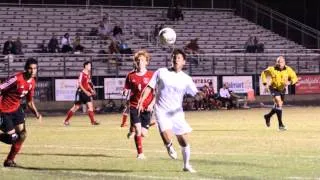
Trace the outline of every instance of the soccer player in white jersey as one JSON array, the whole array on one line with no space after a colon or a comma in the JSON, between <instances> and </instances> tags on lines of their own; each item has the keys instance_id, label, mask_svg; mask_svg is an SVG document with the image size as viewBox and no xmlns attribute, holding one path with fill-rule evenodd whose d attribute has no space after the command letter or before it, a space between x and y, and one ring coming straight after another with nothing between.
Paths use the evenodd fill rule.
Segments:
<instances>
[{"instance_id":1,"label":"soccer player in white jersey","mask_svg":"<svg viewBox=\"0 0 320 180\"><path fill-rule=\"evenodd\" d=\"M184 165L183 170L184 171L195 173L196 172L189 163L190 155L190 145L188 144L187 135L193 130L190 126L186 121L182 106L183 98L184 94L189 94L196 97L196 99L202 98L198 95L198 91L191 77L186 74L182 70L185 64L186 55L181 49L175 49L172 54L172 68L161 68L156 71L153 76L148 85L144 90L138 105L139 112L143 112L143 107L142 105L144 101L152 91L154 88L156 91L156 97L154 109L155 114L162 138L163 138L169 154L173 159L177 159L177 155L172 146L173 133L175 134L180 145L182 153Z\"/></svg>"}]
</instances>

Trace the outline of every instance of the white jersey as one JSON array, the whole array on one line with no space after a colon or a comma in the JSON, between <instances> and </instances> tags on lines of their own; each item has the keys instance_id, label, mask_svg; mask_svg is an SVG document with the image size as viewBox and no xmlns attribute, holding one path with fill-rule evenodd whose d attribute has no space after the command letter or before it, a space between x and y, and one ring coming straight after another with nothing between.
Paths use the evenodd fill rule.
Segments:
<instances>
[{"instance_id":1,"label":"white jersey","mask_svg":"<svg viewBox=\"0 0 320 180\"><path fill-rule=\"evenodd\" d=\"M182 105L184 95L187 94L194 96L198 91L191 77L182 71L178 72L178 73L170 69L166 68L159 68L154 74L148 85L149 86L154 89L156 89L156 96L155 109L156 117L159 123L161 131L168 129L172 129L176 134L180 134L192 131L188 124L186 127L185 125L181 126L181 125L187 122L180 122L184 120L184 115ZM171 120L173 122L168 125L167 122Z\"/></svg>"}]
</instances>

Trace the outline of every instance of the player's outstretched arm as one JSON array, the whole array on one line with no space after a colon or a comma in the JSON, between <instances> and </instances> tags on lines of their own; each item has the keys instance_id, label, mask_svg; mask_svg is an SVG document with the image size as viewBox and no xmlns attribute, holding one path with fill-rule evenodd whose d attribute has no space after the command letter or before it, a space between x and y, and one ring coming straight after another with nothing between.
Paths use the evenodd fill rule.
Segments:
<instances>
[{"instance_id":1,"label":"player's outstretched arm","mask_svg":"<svg viewBox=\"0 0 320 180\"><path fill-rule=\"evenodd\" d=\"M143 107L143 103L147 97L148 97L152 90L153 89L149 86L148 86L146 87L145 87L140 98L138 102L138 104L137 108L139 113L144 110Z\"/></svg>"}]
</instances>

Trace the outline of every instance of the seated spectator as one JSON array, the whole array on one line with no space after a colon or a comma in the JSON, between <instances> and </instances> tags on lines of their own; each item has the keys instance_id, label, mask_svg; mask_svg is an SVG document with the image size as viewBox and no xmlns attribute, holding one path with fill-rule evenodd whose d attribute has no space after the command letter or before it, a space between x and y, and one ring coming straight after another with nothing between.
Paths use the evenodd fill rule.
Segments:
<instances>
[{"instance_id":1,"label":"seated spectator","mask_svg":"<svg viewBox=\"0 0 320 180\"><path fill-rule=\"evenodd\" d=\"M14 54L15 50L14 43L12 40L12 37L10 36L9 35L8 39L4 44L3 51L3 55Z\"/></svg>"},{"instance_id":2,"label":"seated spectator","mask_svg":"<svg viewBox=\"0 0 320 180\"><path fill-rule=\"evenodd\" d=\"M18 55L22 55L24 53L22 51L23 45L20 39L20 37L17 37L16 41L14 43L14 50L15 48L14 52L15 50L14 54Z\"/></svg>"},{"instance_id":3,"label":"seated spectator","mask_svg":"<svg viewBox=\"0 0 320 180\"><path fill-rule=\"evenodd\" d=\"M45 44L45 40L43 40L41 44L38 44L39 53L48 53L48 48L46 42Z\"/></svg>"},{"instance_id":4,"label":"seated spectator","mask_svg":"<svg viewBox=\"0 0 320 180\"><path fill-rule=\"evenodd\" d=\"M104 105L104 112L114 112L116 107L116 106L115 102L111 99L107 100L109 101Z\"/></svg>"},{"instance_id":5,"label":"seated spectator","mask_svg":"<svg viewBox=\"0 0 320 180\"><path fill-rule=\"evenodd\" d=\"M66 34L64 35L61 41L61 48L62 48L61 52L64 53L71 52L73 50L71 46L71 40L68 33L64 33Z\"/></svg>"},{"instance_id":6,"label":"seated spectator","mask_svg":"<svg viewBox=\"0 0 320 180\"><path fill-rule=\"evenodd\" d=\"M246 52L249 53L255 53L256 51L256 47L254 39L255 38L250 35L245 45Z\"/></svg>"},{"instance_id":7,"label":"seated spectator","mask_svg":"<svg viewBox=\"0 0 320 180\"><path fill-rule=\"evenodd\" d=\"M171 4L168 8L167 13L167 18L173 21L175 20L175 17L174 6L172 2Z\"/></svg>"},{"instance_id":8,"label":"seated spectator","mask_svg":"<svg viewBox=\"0 0 320 180\"><path fill-rule=\"evenodd\" d=\"M53 32L51 39L49 40L48 47L48 52L51 53L55 53L59 52L59 44L58 40Z\"/></svg>"},{"instance_id":9,"label":"seated spectator","mask_svg":"<svg viewBox=\"0 0 320 180\"><path fill-rule=\"evenodd\" d=\"M199 48L200 50L198 43L198 38L194 38L196 39L191 39L189 43L184 47L186 53L193 54L198 54L199 52Z\"/></svg>"},{"instance_id":10,"label":"seated spectator","mask_svg":"<svg viewBox=\"0 0 320 180\"><path fill-rule=\"evenodd\" d=\"M98 34L101 38L102 39L109 39L113 32L106 20L105 18L104 20L100 22L98 29Z\"/></svg>"},{"instance_id":11,"label":"seated spectator","mask_svg":"<svg viewBox=\"0 0 320 180\"><path fill-rule=\"evenodd\" d=\"M229 89L227 85L228 84L223 84L223 86L224 87L220 88L219 93L219 100L221 100L225 107L230 108L234 107L234 106L231 95L230 94Z\"/></svg>"},{"instance_id":12,"label":"seated spectator","mask_svg":"<svg viewBox=\"0 0 320 180\"><path fill-rule=\"evenodd\" d=\"M109 54L120 54L120 49L119 51L118 43L114 41L112 41L109 46L108 48L109 50Z\"/></svg>"},{"instance_id":13,"label":"seated spectator","mask_svg":"<svg viewBox=\"0 0 320 180\"><path fill-rule=\"evenodd\" d=\"M177 4L175 7L174 12L174 19L172 20L179 20L181 17L181 20L184 20L184 18L180 5Z\"/></svg>"},{"instance_id":14,"label":"seated spectator","mask_svg":"<svg viewBox=\"0 0 320 180\"><path fill-rule=\"evenodd\" d=\"M122 29L119 25L115 25L117 26L114 26L113 32L113 36L116 40L120 40L123 33Z\"/></svg>"},{"instance_id":15,"label":"seated spectator","mask_svg":"<svg viewBox=\"0 0 320 180\"><path fill-rule=\"evenodd\" d=\"M119 52L122 54L132 54L132 51L130 47L129 49L127 42L126 44L124 40L121 40L120 44L119 45Z\"/></svg>"},{"instance_id":16,"label":"seated spectator","mask_svg":"<svg viewBox=\"0 0 320 180\"><path fill-rule=\"evenodd\" d=\"M81 44L80 41L80 37L78 33L75 38L75 40L73 44L73 48L75 52L83 52L84 48Z\"/></svg>"},{"instance_id":17,"label":"seated spectator","mask_svg":"<svg viewBox=\"0 0 320 180\"><path fill-rule=\"evenodd\" d=\"M264 51L264 44L263 43L259 43L259 41L257 37L254 37L254 44L256 49L256 53L263 53Z\"/></svg>"}]
</instances>

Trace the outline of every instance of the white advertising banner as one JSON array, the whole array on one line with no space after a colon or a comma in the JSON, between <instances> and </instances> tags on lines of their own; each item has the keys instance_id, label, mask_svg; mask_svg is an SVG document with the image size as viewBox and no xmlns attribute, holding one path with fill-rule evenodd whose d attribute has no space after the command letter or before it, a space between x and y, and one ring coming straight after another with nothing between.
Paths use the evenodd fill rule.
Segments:
<instances>
[{"instance_id":1,"label":"white advertising banner","mask_svg":"<svg viewBox=\"0 0 320 180\"><path fill-rule=\"evenodd\" d=\"M192 78L197 88L201 88L207 83L212 82L212 85L214 89L214 92L217 92L217 76L193 76Z\"/></svg>"},{"instance_id":2,"label":"white advertising banner","mask_svg":"<svg viewBox=\"0 0 320 180\"><path fill-rule=\"evenodd\" d=\"M104 98L107 99L122 99L122 93L124 86L125 82L125 78L104 78Z\"/></svg>"},{"instance_id":3,"label":"white advertising banner","mask_svg":"<svg viewBox=\"0 0 320 180\"><path fill-rule=\"evenodd\" d=\"M265 87L262 83L261 77L259 77L259 87L260 95L270 95L270 92L268 91L266 91ZM270 78L267 77L267 84L270 84ZM284 94L288 94L288 85L286 88L286 93Z\"/></svg>"},{"instance_id":4,"label":"white advertising banner","mask_svg":"<svg viewBox=\"0 0 320 180\"><path fill-rule=\"evenodd\" d=\"M58 101L74 101L75 99L75 95L78 85L77 79L55 79L55 100Z\"/></svg>"},{"instance_id":5,"label":"white advertising banner","mask_svg":"<svg viewBox=\"0 0 320 180\"><path fill-rule=\"evenodd\" d=\"M252 83L252 76L223 76L222 81L224 85L226 83L228 85L229 89L236 93L247 93L247 90L253 88Z\"/></svg>"}]
</instances>

